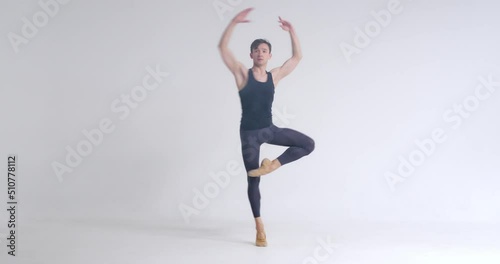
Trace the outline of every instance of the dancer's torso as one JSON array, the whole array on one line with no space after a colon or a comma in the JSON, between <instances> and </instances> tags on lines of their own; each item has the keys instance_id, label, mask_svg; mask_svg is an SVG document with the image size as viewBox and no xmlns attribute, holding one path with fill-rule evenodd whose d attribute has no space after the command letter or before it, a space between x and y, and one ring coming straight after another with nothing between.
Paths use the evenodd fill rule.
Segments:
<instances>
[{"instance_id":1,"label":"dancer's torso","mask_svg":"<svg viewBox=\"0 0 500 264\"><path fill-rule=\"evenodd\" d=\"M242 109L242 116L240 125L240 129L245 130L250 130L263 128L272 125L272 105L274 98L274 84L271 72L267 72L267 79L264 83L256 80L251 69L248 70L248 79L247 83L239 92Z\"/></svg>"}]
</instances>

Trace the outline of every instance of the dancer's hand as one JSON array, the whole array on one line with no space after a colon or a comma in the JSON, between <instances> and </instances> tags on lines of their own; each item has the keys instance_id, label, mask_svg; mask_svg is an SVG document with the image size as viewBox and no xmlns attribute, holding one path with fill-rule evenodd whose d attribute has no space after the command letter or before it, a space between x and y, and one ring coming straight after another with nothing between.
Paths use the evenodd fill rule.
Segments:
<instances>
[{"instance_id":1,"label":"dancer's hand","mask_svg":"<svg viewBox=\"0 0 500 264\"><path fill-rule=\"evenodd\" d=\"M251 21L246 19L246 18L249 13L250 12L254 9L252 8L247 8L239 13L234 17L232 21L235 23L247 23Z\"/></svg>"},{"instance_id":2,"label":"dancer's hand","mask_svg":"<svg viewBox=\"0 0 500 264\"><path fill-rule=\"evenodd\" d=\"M288 32L293 30L293 27L289 21L284 20L280 17L279 16L279 20L278 22L280 23L280 27L284 30Z\"/></svg>"}]
</instances>

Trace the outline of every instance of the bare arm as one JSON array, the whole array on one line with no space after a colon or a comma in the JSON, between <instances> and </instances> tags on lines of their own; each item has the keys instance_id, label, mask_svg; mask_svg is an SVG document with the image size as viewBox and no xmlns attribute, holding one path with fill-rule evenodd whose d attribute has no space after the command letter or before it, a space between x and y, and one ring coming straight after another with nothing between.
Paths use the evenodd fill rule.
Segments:
<instances>
[{"instance_id":1,"label":"bare arm","mask_svg":"<svg viewBox=\"0 0 500 264\"><path fill-rule=\"evenodd\" d=\"M289 32L291 40L292 46L292 57L287 60L282 66L272 69L273 78L275 85L282 79L292 72L296 67L302 58L302 53L299 41L296 33L293 27L290 22L286 21L279 17L279 21L281 25L280 25L282 29Z\"/></svg>"},{"instance_id":2,"label":"bare arm","mask_svg":"<svg viewBox=\"0 0 500 264\"><path fill-rule=\"evenodd\" d=\"M249 8L242 11L236 15L227 27L222 36L219 43L218 48L222 58L225 64L228 68L233 74L237 83L238 89L242 88L246 81L246 70L243 64L239 62L231 51L228 47L228 44L234 30L235 26L239 23L246 23L250 22L246 18L249 12L253 10L253 8Z\"/></svg>"}]
</instances>

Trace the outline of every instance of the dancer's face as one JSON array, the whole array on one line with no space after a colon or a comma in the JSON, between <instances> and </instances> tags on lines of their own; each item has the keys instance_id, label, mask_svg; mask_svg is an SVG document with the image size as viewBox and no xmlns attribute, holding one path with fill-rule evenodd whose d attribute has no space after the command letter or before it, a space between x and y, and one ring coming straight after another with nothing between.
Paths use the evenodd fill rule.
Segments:
<instances>
[{"instance_id":1,"label":"dancer's face","mask_svg":"<svg viewBox=\"0 0 500 264\"><path fill-rule=\"evenodd\" d=\"M265 43L262 43L250 53L250 56L253 60L254 64L258 66L265 65L266 65L268 61L272 56L272 55L269 50L269 46Z\"/></svg>"}]
</instances>

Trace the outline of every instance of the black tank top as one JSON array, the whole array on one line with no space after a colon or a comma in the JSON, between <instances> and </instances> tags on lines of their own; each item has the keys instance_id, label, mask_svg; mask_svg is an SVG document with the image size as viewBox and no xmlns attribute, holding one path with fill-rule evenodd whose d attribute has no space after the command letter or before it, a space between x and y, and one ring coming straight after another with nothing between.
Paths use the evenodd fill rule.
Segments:
<instances>
[{"instance_id":1,"label":"black tank top","mask_svg":"<svg viewBox=\"0 0 500 264\"><path fill-rule=\"evenodd\" d=\"M275 89L271 73L266 71L267 75L267 82L260 82L255 79L253 75L253 71L249 69L247 84L239 92L242 109L242 116L240 126L240 130L253 130L268 127L272 125L272 104L273 102Z\"/></svg>"}]
</instances>

